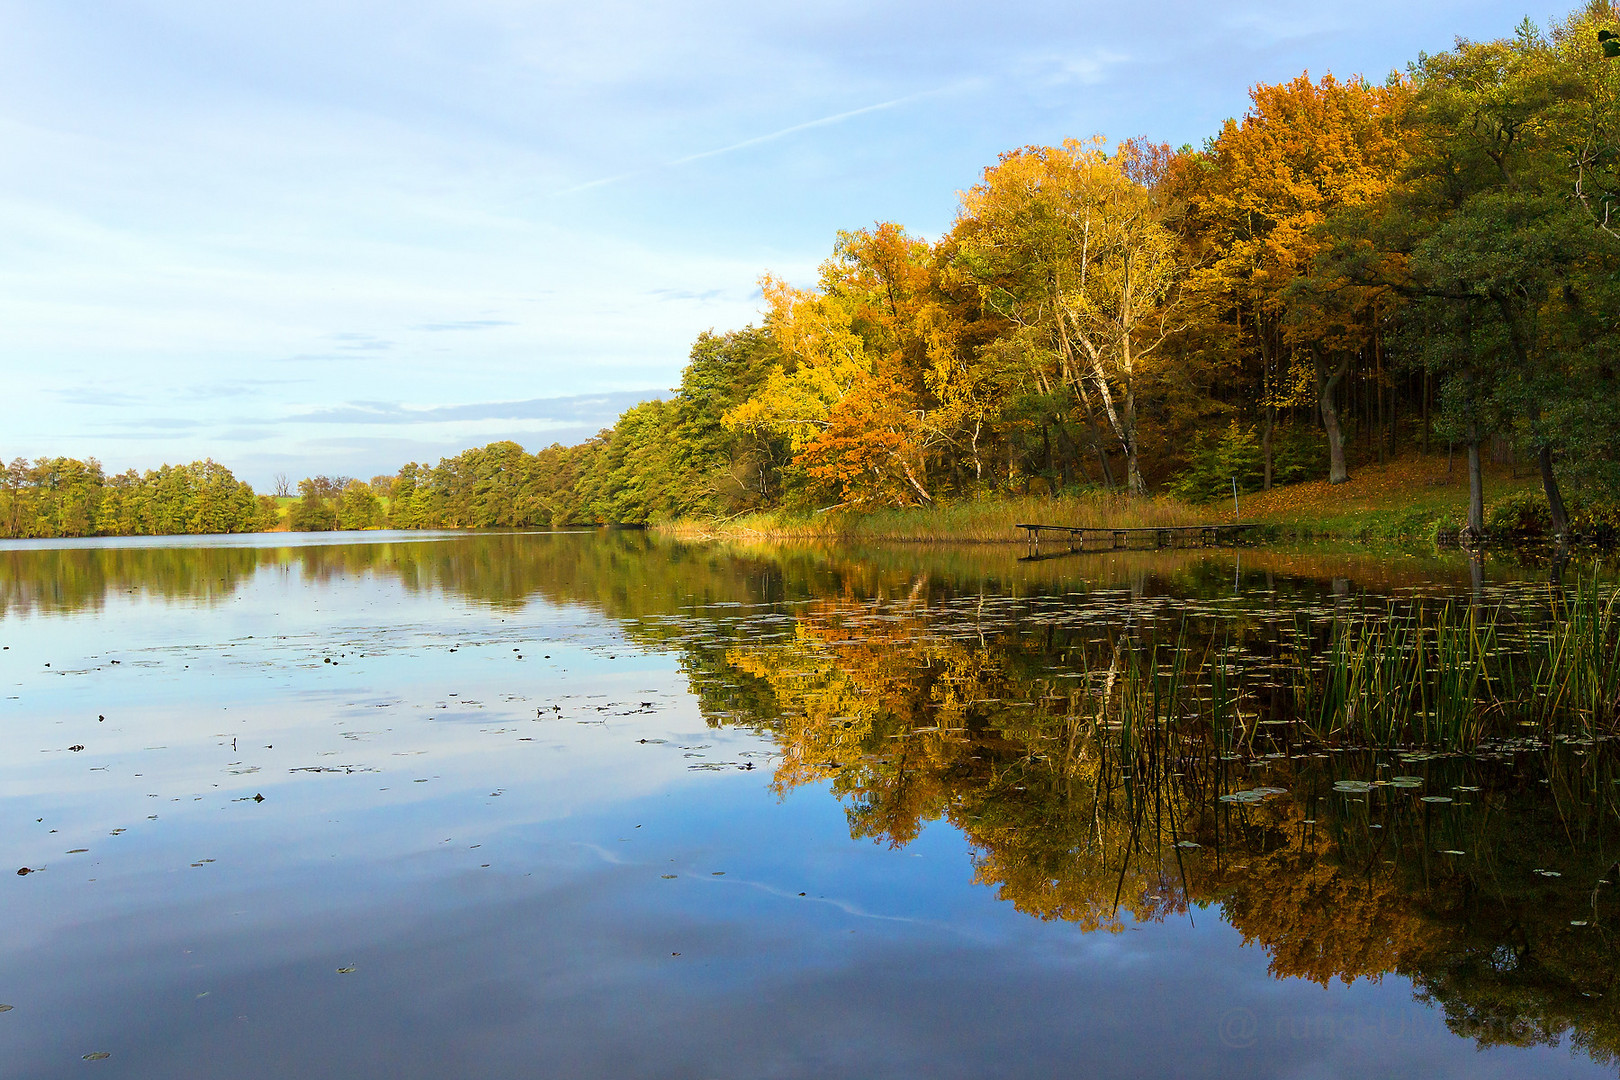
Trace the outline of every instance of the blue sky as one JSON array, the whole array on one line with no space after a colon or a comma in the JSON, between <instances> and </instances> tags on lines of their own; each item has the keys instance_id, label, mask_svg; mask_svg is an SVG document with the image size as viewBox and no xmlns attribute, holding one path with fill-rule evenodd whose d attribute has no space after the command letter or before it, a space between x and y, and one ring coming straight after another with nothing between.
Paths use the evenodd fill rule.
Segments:
<instances>
[{"instance_id":1,"label":"blue sky","mask_svg":"<svg viewBox=\"0 0 1620 1080\"><path fill-rule=\"evenodd\" d=\"M1501 37L1526 15L1543 22L1570 9L1481 2L1018 2L565 4L503 0L276 0L0 0L0 456L93 455L115 470L214 456L263 489L275 473L370 475L506 437L533 448L587 436L631 403L673 387L695 334L758 320L757 278L765 269L808 283L838 230L890 219L931 237L949 228L960 192L1004 149L1094 134L1198 143L1246 106L1248 86L1309 72L1378 77L1461 36Z\"/></svg>"}]
</instances>

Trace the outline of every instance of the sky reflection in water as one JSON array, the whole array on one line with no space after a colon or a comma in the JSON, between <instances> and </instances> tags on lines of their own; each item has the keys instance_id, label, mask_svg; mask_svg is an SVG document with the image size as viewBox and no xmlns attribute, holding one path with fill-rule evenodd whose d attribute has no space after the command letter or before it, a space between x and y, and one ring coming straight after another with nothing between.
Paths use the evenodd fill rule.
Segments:
<instances>
[{"instance_id":1,"label":"sky reflection in water","mask_svg":"<svg viewBox=\"0 0 1620 1080\"><path fill-rule=\"evenodd\" d=\"M0 997L0 1075L443 1077L1333 1076L1367 1068L1435 1076L1601 1075L1618 1029L1597 985L1616 965L1594 883L1618 853L1599 748L1570 750L1544 775L1533 752L1480 763L1274 760L1244 774L1290 789L1257 808L1181 806L1200 848L1151 847L1123 866L1117 789L1103 778L1057 769L1039 723L1086 634L1165 612L1254 629L1269 610L1331 610L1338 592L1466 591L1468 568L1452 562L1255 553L1134 555L1025 566L1006 553L762 553L666 545L638 536L499 535L333 545L84 544L0 549L0 844L5 854ZM1422 769L1424 790L1315 801L1328 767L1380 776ZM1489 589L1513 592L1516 569L1491 566ZM1417 795L1461 788L1454 805L1420 804ZM1551 792L1587 808L1551 810Z\"/></svg>"}]
</instances>

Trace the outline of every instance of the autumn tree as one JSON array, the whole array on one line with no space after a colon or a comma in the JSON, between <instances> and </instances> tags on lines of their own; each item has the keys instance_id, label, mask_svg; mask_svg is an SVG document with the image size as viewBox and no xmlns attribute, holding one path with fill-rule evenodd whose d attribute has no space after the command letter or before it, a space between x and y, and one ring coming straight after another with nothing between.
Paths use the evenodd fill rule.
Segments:
<instances>
[{"instance_id":1,"label":"autumn tree","mask_svg":"<svg viewBox=\"0 0 1620 1080\"><path fill-rule=\"evenodd\" d=\"M1254 374L1251 395L1263 419L1262 451L1268 487L1271 474L1271 438L1279 409L1303 403L1300 391L1306 380L1328 438L1330 482L1343 483L1348 477L1339 392L1353 361L1365 362L1376 347L1380 323L1395 300L1387 286L1324 273L1320 261L1335 239L1331 226L1337 216L1376 204L1395 182L1404 157L1402 120L1408 91L1403 83L1375 86L1361 79L1341 81L1329 75L1316 82L1303 74L1289 83L1254 87L1248 113L1227 123L1203 154L1188 154L1172 168L1172 186L1188 203L1188 226L1208 253L1208 277Z\"/></svg>"},{"instance_id":2,"label":"autumn tree","mask_svg":"<svg viewBox=\"0 0 1620 1080\"><path fill-rule=\"evenodd\" d=\"M811 481L836 493L842 504L929 504L935 500L927 484L928 454L941 439L937 426L928 422L926 400L913 381L906 378L905 349L899 346L900 297L916 287L899 273L926 259L928 245L900 236L887 252L895 262L863 266L857 257L853 273L836 258L823 267L823 288L816 290L797 289L771 276L761 283L770 309L765 323L781 352L783 361L772 369L758 393L726 414L725 423L734 430L779 435L789 440L796 464ZM877 269L871 280L861 281L860 270Z\"/></svg>"},{"instance_id":3,"label":"autumn tree","mask_svg":"<svg viewBox=\"0 0 1620 1080\"><path fill-rule=\"evenodd\" d=\"M954 232L961 271L979 286L984 305L1014 327L1014 349L1026 358L1030 374L1044 394L1058 388L1072 395L1089 421L1100 413L1126 461L1126 487L1134 494L1145 494L1138 439L1138 398L1166 339L1180 328L1184 302L1184 270L1176 237L1161 223L1151 188L1129 174L1130 155L1105 153L1099 144L1069 140L1060 147L1029 147L1005 154L963 198ZM1094 442L1105 476L1110 476L1105 449Z\"/></svg>"}]
</instances>

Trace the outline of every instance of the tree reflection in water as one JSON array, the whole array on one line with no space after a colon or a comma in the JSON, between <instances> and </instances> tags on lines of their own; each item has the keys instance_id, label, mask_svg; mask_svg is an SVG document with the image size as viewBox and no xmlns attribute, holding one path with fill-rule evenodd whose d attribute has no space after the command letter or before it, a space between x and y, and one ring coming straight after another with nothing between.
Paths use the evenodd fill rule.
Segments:
<instances>
[{"instance_id":1,"label":"tree reflection in water","mask_svg":"<svg viewBox=\"0 0 1620 1080\"><path fill-rule=\"evenodd\" d=\"M1520 603L1534 586L1535 568L1492 563L1481 586L1467 560L1302 553L1118 553L1021 565L1011 552L747 550L665 543L639 533L598 536L482 534L298 547L77 546L0 551L0 614L87 610L130 595L206 604L225 598L268 569L316 581L356 574L389 575L405 588L503 608L537 600L594 607L645 648L676 652L710 724L756 728L778 744L775 791L822 784L845 806L851 836L904 847L930 822L947 821L972 843L974 877L1024 913L1100 931L1214 911L1269 955L1272 974L1324 983L1404 975L1459 1034L1485 1045L1571 1042L1600 1062L1620 1062L1620 1022L1609 994L1620 970L1618 774L1605 732L1550 735L1534 727L1461 753L1379 751L1315 742L1289 714L1287 628L1332 618L1353 598L1474 594L1475 602ZM1173 688L1169 644L1187 646L1206 660L1197 685ZM1236 697L1211 674L1248 666L1247 689ZM1224 693L1236 727L1212 721Z\"/></svg>"}]
</instances>

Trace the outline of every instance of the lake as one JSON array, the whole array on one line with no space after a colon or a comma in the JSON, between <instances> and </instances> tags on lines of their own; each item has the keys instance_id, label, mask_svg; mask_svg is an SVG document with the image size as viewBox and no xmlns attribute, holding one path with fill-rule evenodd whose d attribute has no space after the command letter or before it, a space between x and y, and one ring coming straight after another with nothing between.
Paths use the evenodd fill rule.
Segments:
<instances>
[{"instance_id":1,"label":"lake","mask_svg":"<svg viewBox=\"0 0 1620 1080\"><path fill-rule=\"evenodd\" d=\"M1103 553L1021 562L1022 548L853 550L683 544L626 533L356 534L8 543L0 548L0 913L0 1075L7 1077L1033 1077L1596 1076L1616 1074L1620 775L1603 734L1498 733L1468 751L1323 745L1265 703L1293 699L1297 644L1348 612L1422 603L1533 612L1551 590L1547 568L1500 557L1259 549ZM1146 732L1091 706L1130 681L1149 642L1192 645L1238 685L1235 734Z\"/></svg>"}]
</instances>

